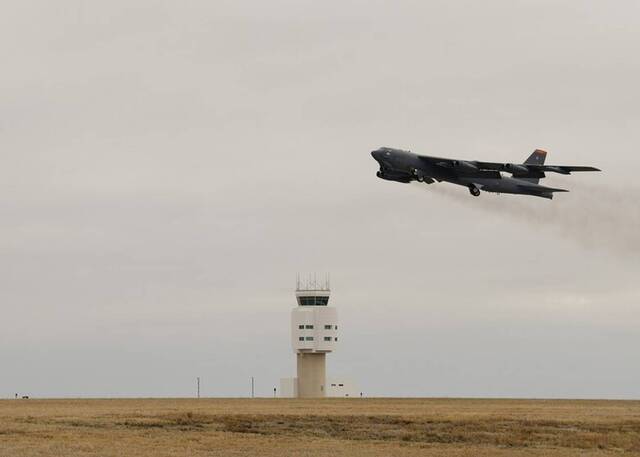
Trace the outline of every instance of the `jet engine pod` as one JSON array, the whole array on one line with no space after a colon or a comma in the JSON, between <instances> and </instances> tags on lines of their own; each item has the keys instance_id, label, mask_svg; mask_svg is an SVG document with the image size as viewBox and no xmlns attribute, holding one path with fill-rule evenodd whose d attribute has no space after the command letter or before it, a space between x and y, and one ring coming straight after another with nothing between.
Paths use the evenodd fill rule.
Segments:
<instances>
[{"instance_id":1,"label":"jet engine pod","mask_svg":"<svg viewBox=\"0 0 640 457\"><path fill-rule=\"evenodd\" d=\"M376 174L377 177L386 180L390 181L394 181L403 183L407 183L411 182L411 177L405 174L391 173L387 173L380 171L379 170Z\"/></svg>"},{"instance_id":2,"label":"jet engine pod","mask_svg":"<svg viewBox=\"0 0 640 457\"><path fill-rule=\"evenodd\" d=\"M505 164L505 169L509 172L513 174L518 174L525 175L529 173L529 168L525 165L514 164L508 163L509 164Z\"/></svg>"}]
</instances>

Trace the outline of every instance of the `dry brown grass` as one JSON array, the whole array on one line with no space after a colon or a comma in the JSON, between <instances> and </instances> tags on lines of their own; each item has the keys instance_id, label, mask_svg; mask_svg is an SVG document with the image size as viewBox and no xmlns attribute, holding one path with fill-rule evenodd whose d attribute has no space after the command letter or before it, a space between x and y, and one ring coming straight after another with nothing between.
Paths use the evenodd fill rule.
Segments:
<instances>
[{"instance_id":1,"label":"dry brown grass","mask_svg":"<svg viewBox=\"0 0 640 457\"><path fill-rule=\"evenodd\" d=\"M640 455L640 401L558 401L524 400L422 399L334 399L312 400L256 399L119 399L115 400L16 400L0 401L0 457L39 456L206 456L402 456L406 455L447 456L548 456Z\"/></svg>"}]
</instances>

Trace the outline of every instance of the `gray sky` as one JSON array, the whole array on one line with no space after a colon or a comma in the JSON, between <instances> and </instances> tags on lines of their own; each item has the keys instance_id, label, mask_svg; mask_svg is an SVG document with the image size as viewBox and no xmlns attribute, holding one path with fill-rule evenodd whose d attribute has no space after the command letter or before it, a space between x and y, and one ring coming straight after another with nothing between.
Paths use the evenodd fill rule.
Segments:
<instances>
[{"instance_id":1,"label":"gray sky","mask_svg":"<svg viewBox=\"0 0 640 457\"><path fill-rule=\"evenodd\" d=\"M635 181L640 161L640 59L640 4L635 1L412 1L268 2L18 1L0 5L0 145L1 165L0 305L2 310L0 396L25 393L37 396L190 396L200 375L205 396L246 396L251 375L257 376L257 394L268 395L279 378L295 373L288 328L296 272L330 272L341 323L341 347L329 357L329 372L354 377L367 395L412 396L640 397L640 285L640 187ZM494 161L522 161L536 148L548 149L552 163L599 166L605 173L549 178L548 184L573 190L551 201L485 194L474 200L465 189L379 181L369 151L385 144L422 153Z\"/></svg>"}]
</instances>

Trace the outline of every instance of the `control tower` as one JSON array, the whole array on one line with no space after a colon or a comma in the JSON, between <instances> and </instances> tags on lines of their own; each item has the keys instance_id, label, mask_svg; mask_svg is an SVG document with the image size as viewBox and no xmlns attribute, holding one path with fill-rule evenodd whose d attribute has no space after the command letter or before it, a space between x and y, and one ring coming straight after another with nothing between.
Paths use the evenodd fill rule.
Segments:
<instances>
[{"instance_id":1,"label":"control tower","mask_svg":"<svg viewBox=\"0 0 640 457\"><path fill-rule=\"evenodd\" d=\"M338 339L337 311L334 307L328 306L330 295L330 287L328 278L320 283L314 278L302 282L298 277L296 291L297 307L292 310L291 317L291 326L292 345L297 361L297 384L295 397L304 398L325 397L327 393L326 376L326 354L331 352L335 349Z\"/></svg>"}]
</instances>

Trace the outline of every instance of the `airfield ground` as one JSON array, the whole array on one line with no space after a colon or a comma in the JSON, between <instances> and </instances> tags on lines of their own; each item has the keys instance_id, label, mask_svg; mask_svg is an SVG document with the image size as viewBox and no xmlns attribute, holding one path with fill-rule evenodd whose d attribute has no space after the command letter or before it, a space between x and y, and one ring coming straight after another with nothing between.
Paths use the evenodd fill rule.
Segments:
<instances>
[{"instance_id":1,"label":"airfield ground","mask_svg":"<svg viewBox=\"0 0 640 457\"><path fill-rule=\"evenodd\" d=\"M255 399L133 399L92 400L0 400L0 457L38 456L368 456L577 456L640 455L640 401L477 400L473 399L334 399L312 400Z\"/></svg>"}]
</instances>

